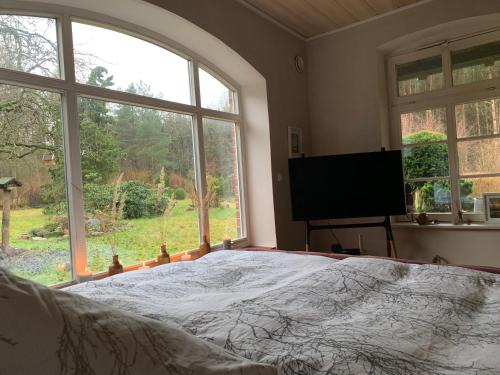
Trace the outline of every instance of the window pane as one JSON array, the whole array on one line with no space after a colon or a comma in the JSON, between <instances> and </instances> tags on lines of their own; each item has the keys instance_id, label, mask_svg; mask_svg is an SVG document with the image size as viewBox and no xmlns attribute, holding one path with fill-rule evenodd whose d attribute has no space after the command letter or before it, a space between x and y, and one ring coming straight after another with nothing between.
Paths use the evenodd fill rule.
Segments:
<instances>
[{"instance_id":1,"label":"window pane","mask_svg":"<svg viewBox=\"0 0 500 375\"><path fill-rule=\"evenodd\" d=\"M443 88L444 84L443 77L442 63L441 56L436 56L427 58L407 63L396 65L398 88L398 96L404 96L411 95L430 91Z\"/></svg>"},{"instance_id":2,"label":"window pane","mask_svg":"<svg viewBox=\"0 0 500 375\"><path fill-rule=\"evenodd\" d=\"M118 254L122 265L128 265L155 258L159 251L161 243L166 243L168 252L173 253L197 248L199 244L198 214L190 194L194 183L194 160L191 116L82 98L79 103L82 163L82 173L84 189L88 258L93 272L106 270L111 262L113 249Z\"/></svg>"},{"instance_id":3,"label":"window pane","mask_svg":"<svg viewBox=\"0 0 500 375\"><path fill-rule=\"evenodd\" d=\"M409 179L433 177L444 177L449 175L448 156L448 149L447 144L442 143L438 144L435 144L423 146L409 147L402 149L403 160L405 179Z\"/></svg>"},{"instance_id":4,"label":"window pane","mask_svg":"<svg viewBox=\"0 0 500 375\"><path fill-rule=\"evenodd\" d=\"M237 112L235 104L235 93L227 87L219 80L202 68L200 68L199 72L201 103L202 107L219 111L235 113Z\"/></svg>"},{"instance_id":5,"label":"window pane","mask_svg":"<svg viewBox=\"0 0 500 375\"><path fill-rule=\"evenodd\" d=\"M68 233L68 223L61 118L61 95L53 93L5 85L0 85L0 183L5 184L10 178L14 178L23 185L7 192L0 190L0 204L4 213L10 212L10 220L7 221L0 251L0 265L23 277L45 284L54 284L72 279L71 264L71 254Z\"/></svg>"},{"instance_id":6,"label":"window pane","mask_svg":"<svg viewBox=\"0 0 500 375\"><path fill-rule=\"evenodd\" d=\"M401 126L402 140L403 144L414 144L446 140L446 108L437 108L427 110L403 114L401 116Z\"/></svg>"},{"instance_id":7,"label":"window pane","mask_svg":"<svg viewBox=\"0 0 500 375\"><path fill-rule=\"evenodd\" d=\"M500 134L500 99L490 99L487 100L457 105L455 109L457 129L457 134L458 138Z\"/></svg>"},{"instance_id":8,"label":"window pane","mask_svg":"<svg viewBox=\"0 0 500 375\"><path fill-rule=\"evenodd\" d=\"M408 212L451 212L451 194L448 180L438 180L436 181L430 181L408 182L405 183L407 208Z\"/></svg>"},{"instance_id":9,"label":"window pane","mask_svg":"<svg viewBox=\"0 0 500 375\"><path fill-rule=\"evenodd\" d=\"M189 69L189 61L167 50L149 42L118 32L99 27L73 22L74 55L75 53L77 81L81 83L177 102L191 104Z\"/></svg>"},{"instance_id":10,"label":"window pane","mask_svg":"<svg viewBox=\"0 0 500 375\"><path fill-rule=\"evenodd\" d=\"M56 20L51 18L11 15L0 15L0 67L43 76L56 78L60 77L58 52Z\"/></svg>"},{"instance_id":11,"label":"window pane","mask_svg":"<svg viewBox=\"0 0 500 375\"><path fill-rule=\"evenodd\" d=\"M474 178L462 179L460 182L460 192L461 196L462 210L466 212L471 212L484 215L485 211L484 206L484 193L500 192L500 177L482 177L480 178Z\"/></svg>"},{"instance_id":12,"label":"window pane","mask_svg":"<svg viewBox=\"0 0 500 375\"><path fill-rule=\"evenodd\" d=\"M225 235L233 239L242 237L238 161L237 129L233 122L205 118L203 122L204 142L208 191L211 197L209 204L210 237L213 244L221 243Z\"/></svg>"},{"instance_id":13,"label":"window pane","mask_svg":"<svg viewBox=\"0 0 500 375\"><path fill-rule=\"evenodd\" d=\"M500 77L500 41L451 52L453 79L453 83L456 85L464 84L478 81Z\"/></svg>"},{"instance_id":14,"label":"window pane","mask_svg":"<svg viewBox=\"0 0 500 375\"><path fill-rule=\"evenodd\" d=\"M485 139L473 141L463 141L458 143L459 169L461 175L492 173L500 173L500 138L494 139Z\"/></svg>"}]
</instances>

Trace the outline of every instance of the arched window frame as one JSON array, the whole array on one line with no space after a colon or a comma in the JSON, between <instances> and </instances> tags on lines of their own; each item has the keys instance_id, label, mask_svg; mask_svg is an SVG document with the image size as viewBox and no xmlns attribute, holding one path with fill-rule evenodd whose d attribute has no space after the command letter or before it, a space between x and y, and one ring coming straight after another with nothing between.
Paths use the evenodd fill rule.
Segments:
<instances>
[{"instance_id":1,"label":"arched window frame","mask_svg":"<svg viewBox=\"0 0 500 375\"><path fill-rule=\"evenodd\" d=\"M248 239L244 148L243 111L240 98L241 89L238 84L206 60L176 42L148 29L105 15L83 10L51 4L49 13L42 4L26 3L20 2L14 6L0 5L0 13L13 15L45 17L56 19L59 51L60 78L54 78L0 68L0 83L52 92L60 94L62 99L63 131L63 139L65 154L65 166L73 281L86 274L87 256L83 203L83 186L81 172L80 139L80 127L78 117L78 96L189 115L193 117L193 132L196 184L200 200L207 194L207 184L204 157L203 118L229 121L235 124L237 133L238 171L241 237L233 240L234 246L248 246ZM191 105L77 83L75 76L73 52L72 21L77 21L119 32L154 44L188 60L190 73ZM199 71L201 65L229 89L234 92L236 112L230 113L201 107ZM198 213L199 231L199 241L206 234L210 234L208 215L208 210L201 206ZM218 248L222 244L215 244L214 248Z\"/></svg>"}]
</instances>

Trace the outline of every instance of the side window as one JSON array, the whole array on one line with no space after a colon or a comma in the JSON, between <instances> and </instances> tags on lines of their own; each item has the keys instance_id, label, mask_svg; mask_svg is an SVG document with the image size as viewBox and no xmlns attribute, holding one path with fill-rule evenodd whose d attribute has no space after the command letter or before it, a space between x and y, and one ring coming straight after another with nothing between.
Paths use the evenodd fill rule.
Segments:
<instances>
[{"instance_id":1,"label":"side window","mask_svg":"<svg viewBox=\"0 0 500 375\"><path fill-rule=\"evenodd\" d=\"M407 96L431 91L443 88L444 86L442 63L440 55L433 57L396 65L398 90L398 96Z\"/></svg>"},{"instance_id":2,"label":"side window","mask_svg":"<svg viewBox=\"0 0 500 375\"><path fill-rule=\"evenodd\" d=\"M389 73L396 86L391 89L391 106L393 122L393 146L402 149L403 153L408 208L410 212L447 213L455 215L455 219L450 215L441 215L438 219L458 221L462 218L478 221L485 221L484 201L485 193L500 193L500 34L496 34L497 42L492 34L459 39L440 46L394 57L389 62Z\"/></svg>"},{"instance_id":3,"label":"side window","mask_svg":"<svg viewBox=\"0 0 500 375\"><path fill-rule=\"evenodd\" d=\"M449 180L449 167L446 125L446 108L436 108L426 110L401 114L401 125L403 160L408 209L409 212L451 212L451 198Z\"/></svg>"}]
</instances>

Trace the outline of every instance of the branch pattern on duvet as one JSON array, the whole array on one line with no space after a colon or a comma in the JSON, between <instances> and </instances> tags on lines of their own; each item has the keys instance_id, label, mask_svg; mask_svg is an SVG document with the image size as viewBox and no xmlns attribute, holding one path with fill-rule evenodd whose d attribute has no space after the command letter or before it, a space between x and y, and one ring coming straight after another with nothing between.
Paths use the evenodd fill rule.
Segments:
<instances>
[{"instance_id":1,"label":"branch pattern on duvet","mask_svg":"<svg viewBox=\"0 0 500 375\"><path fill-rule=\"evenodd\" d=\"M73 286L69 290L131 312L162 321L175 322L189 332L248 359L277 366L281 374L499 374L500 372L500 276L458 267L404 264L380 259L350 258L340 261L329 258L281 253L223 251L210 254L194 262L182 262L116 276L106 280Z\"/></svg>"},{"instance_id":2,"label":"branch pattern on duvet","mask_svg":"<svg viewBox=\"0 0 500 375\"><path fill-rule=\"evenodd\" d=\"M13 375L68 375L72 374L85 375L196 375L200 374L221 375L275 375L275 369L271 366L254 363L187 333L178 327L166 322L160 322L124 312L77 295L51 289L20 278L0 268L0 374Z\"/></svg>"}]
</instances>

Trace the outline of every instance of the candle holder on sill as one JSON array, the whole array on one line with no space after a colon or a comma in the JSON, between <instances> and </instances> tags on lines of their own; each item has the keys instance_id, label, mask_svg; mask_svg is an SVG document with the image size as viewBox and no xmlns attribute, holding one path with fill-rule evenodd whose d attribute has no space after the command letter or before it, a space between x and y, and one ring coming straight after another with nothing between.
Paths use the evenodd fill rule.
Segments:
<instances>
[{"instance_id":1,"label":"candle holder on sill","mask_svg":"<svg viewBox=\"0 0 500 375\"><path fill-rule=\"evenodd\" d=\"M112 264L109 267L108 272L110 276L121 273L123 273L123 266L120 264L119 259L117 254L113 256Z\"/></svg>"},{"instance_id":2,"label":"candle holder on sill","mask_svg":"<svg viewBox=\"0 0 500 375\"><path fill-rule=\"evenodd\" d=\"M192 258L191 254L186 251L181 257L181 261L188 261L192 259Z\"/></svg>"},{"instance_id":3,"label":"candle holder on sill","mask_svg":"<svg viewBox=\"0 0 500 375\"><path fill-rule=\"evenodd\" d=\"M223 240L223 250L230 250L232 249L232 245L231 238L230 238L226 235Z\"/></svg>"},{"instance_id":4,"label":"candle holder on sill","mask_svg":"<svg viewBox=\"0 0 500 375\"><path fill-rule=\"evenodd\" d=\"M169 254L168 253L166 249L166 245L164 244L162 244L160 249L160 253L157 257L157 263L160 264L166 264L170 262Z\"/></svg>"},{"instance_id":5,"label":"candle holder on sill","mask_svg":"<svg viewBox=\"0 0 500 375\"><path fill-rule=\"evenodd\" d=\"M90 267L86 266L83 273L78 275L77 277L77 281L81 283L82 282L94 281L93 280L93 276Z\"/></svg>"}]
</instances>

